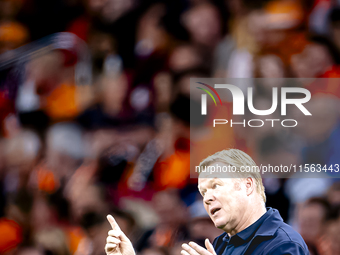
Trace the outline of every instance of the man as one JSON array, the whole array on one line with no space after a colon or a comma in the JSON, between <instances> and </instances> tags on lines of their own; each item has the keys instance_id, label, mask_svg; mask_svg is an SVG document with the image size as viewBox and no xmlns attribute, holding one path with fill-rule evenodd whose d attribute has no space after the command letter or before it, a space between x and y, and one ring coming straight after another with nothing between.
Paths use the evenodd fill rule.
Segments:
<instances>
[{"instance_id":1,"label":"man","mask_svg":"<svg viewBox=\"0 0 340 255\"><path fill-rule=\"evenodd\" d=\"M260 173L256 171L250 172L245 172L246 166L249 169L256 169L256 164L247 154L239 150L233 149L218 152L202 161L200 165L200 173L198 183L198 187L203 199L204 206L216 227L226 231L214 240L213 245L206 239L205 243L206 249L193 242L182 245L181 255L205 255L266 254L305 255L309 254L307 246L301 236L288 225L284 223L278 211L271 208L266 209L265 204L266 199ZM108 218L114 230L110 230L107 242L106 251L108 255L116 254L119 255L134 255L134 253L120 253L121 250L133 250L132 246L124 246L127 241L122 233L118 236L116 232L110 232L120 228L113 222L113 218ZM205 171L208 167L218 169L229 169L229 171Z\"/></svg>"}]
</instances>

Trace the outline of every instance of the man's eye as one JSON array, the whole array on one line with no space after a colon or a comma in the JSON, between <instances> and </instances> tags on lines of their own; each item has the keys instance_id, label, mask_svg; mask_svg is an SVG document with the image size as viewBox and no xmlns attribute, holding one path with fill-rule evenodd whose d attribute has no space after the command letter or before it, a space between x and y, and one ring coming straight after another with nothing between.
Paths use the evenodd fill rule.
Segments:
<instances>
[{"instance_id":1,"label":"man's eye","mask_svg":"<svg viewBox=\"0 0 340 255\"><path fill-rule=\"evenodd\" d=\"M214 189L220 186L219 184L213 184L212 188Z\"/></svg>"}]
</instances>

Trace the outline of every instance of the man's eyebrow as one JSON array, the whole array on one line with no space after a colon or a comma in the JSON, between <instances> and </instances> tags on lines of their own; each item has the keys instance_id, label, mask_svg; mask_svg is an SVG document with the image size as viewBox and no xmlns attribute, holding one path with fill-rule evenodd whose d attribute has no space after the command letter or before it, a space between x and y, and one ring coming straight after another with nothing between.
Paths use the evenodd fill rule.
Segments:
<instances>
[{"instance_id":1,"label":"man's eyebrow","mask_svg":"<svg viewBox=\"0 0 340 255\"><path fill-rule=\"evenodd\" d=\"M214 181L219 178L213 177L215 178L210 178L207 182L207 186L208 186ZM203 186L199 185L198 185L198 190L199 190L206 189L201 187Z\"/></svg>"}]
</instances>

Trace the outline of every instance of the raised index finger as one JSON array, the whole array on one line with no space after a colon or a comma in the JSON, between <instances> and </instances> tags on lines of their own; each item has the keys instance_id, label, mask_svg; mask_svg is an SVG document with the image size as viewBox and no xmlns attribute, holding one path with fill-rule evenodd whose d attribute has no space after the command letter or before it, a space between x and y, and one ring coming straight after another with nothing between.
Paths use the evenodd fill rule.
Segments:
<instances>
[{"instance_id":1,"label":"raised index finger","mask_svg":"<svg viewBox=\"0 0 340 255\"><path fill-rule=\"evenodd\" d=\"M110 215L107 215L107 218L113 230L117 230L121 231L120 227L119 226L115 220L112 215L108 214Z\"/></svg>"}]
</instances>

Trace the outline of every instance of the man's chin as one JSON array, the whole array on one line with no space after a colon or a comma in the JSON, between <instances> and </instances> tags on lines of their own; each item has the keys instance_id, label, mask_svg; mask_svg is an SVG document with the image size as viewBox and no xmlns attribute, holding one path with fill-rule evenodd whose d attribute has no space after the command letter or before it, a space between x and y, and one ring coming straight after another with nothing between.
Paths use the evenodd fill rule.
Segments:
<instances>
[{"instance_id":1,"label":"man's chin","mask_svg":"<svg viewBox=\"0 0 340 255\"><path fill-rule=\"evenodd\" d=\"M214 222L215 227L219 229L224 229L224 228L226 224L224 224L220 222Z\"/></svg>"}]
</instances>

